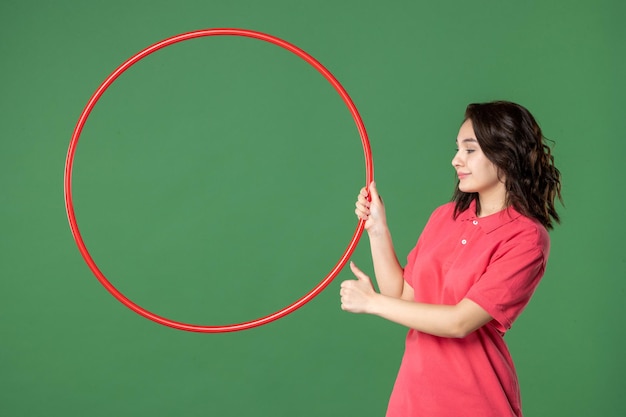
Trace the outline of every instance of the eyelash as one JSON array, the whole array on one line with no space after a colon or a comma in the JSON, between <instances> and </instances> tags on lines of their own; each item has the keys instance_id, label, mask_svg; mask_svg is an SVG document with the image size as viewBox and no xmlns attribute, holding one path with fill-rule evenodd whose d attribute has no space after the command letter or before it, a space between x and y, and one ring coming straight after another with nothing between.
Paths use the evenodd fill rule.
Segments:
<instances>
[{"instance_id":1,"label":"eyelash","mask_svg":"<svg viewBox=\"0 0 626 417\"><path fill-rule=\"evenodd\" d=\"M476 150L472 149L466 149L464 150L468 153L472 153ZM459 151L459 150L457 147L456 150L457 154Z\"/></svg>"}]
</instances>

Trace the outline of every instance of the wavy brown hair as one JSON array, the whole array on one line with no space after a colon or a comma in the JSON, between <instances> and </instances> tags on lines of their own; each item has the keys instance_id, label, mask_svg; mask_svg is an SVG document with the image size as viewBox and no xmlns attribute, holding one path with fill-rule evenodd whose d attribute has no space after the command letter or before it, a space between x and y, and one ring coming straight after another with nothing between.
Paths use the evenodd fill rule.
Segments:
<instances>
[{"instance_id":1,"label":"wavy brown hair","mask_svg":"<svg viewBox=\"0 0 626 417\"><path fill-rule=\"evenodd\" d=\"M485 156L497 167L499 175L504 178L506 193L506 205L511 206L524 215L537 220L547 228L552 229L554 221L559 223L560 219L555 207L555 200L557 196L562 203L561 188L561 174L555 166L550 147L546 145L541 129L530 112L525 108L517 104L505 101L493 101L495 102L469 104L466 110L464 121L471 119L476 138ZM459 190L458 181L453 197L455 204L455 218L469 207L472 201L476 200L476 209L480 212L480 204L477 193L466 193Z\"/></svg>"}]
</instances>

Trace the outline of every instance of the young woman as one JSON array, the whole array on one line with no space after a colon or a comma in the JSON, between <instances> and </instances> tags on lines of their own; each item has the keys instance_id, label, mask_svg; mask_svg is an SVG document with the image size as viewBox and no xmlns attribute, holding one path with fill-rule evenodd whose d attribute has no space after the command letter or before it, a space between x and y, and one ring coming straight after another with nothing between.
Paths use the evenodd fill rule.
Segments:
<instances>
[{"instance_id":1,"label":"young woman","mask_svg":"<svg viewBox=\"0 0 626 417\"><path fill-rule=\"evenodd\" d=\"M560 174L554 165L553 157L533 116L523 107L513 103L500 101L468 105L456 142L458 150L451 162L459 178L452 201L433 212L404 268L398 262L387 225L384 206L374 182L360 191L355 211L359 219L364 219L369 238L375 274L380 293L376 293L368 276L351 263L351 268L357 279L341 283L341 309L355 313L374 314L410 328L406 340L405 352L388 406L387 417L518 417L522 415L517 376L503 336L527 304L544 273L549 252L548 231L559 218L554 205L556 197L560 198Z\"/></svg>"}]
</instances>

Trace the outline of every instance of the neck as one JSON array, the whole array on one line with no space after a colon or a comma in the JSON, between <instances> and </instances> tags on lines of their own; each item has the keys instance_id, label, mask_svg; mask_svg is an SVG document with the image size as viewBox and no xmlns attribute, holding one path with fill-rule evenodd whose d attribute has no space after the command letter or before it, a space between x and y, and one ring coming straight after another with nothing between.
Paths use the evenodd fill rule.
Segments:
<instances>
[{"instance_id":1,"label":"neck","mask_svg":"<svg viewBox=\"0 0 626 417\"><path fill-rule=\"evenodd\" d=\"M505 205L493 206L489 206L485 207L482 202L480 205L480 212L476 214L479 217L485 217L496 213L501 211L505 209L506 207Z\"/></svg>"},{"instance_id":2,"label":"neck","mask_svg":"<svg viewBox=\"0 0 626 417\"><path fill-rule=\"evenodd\" d=\"M487 195L479 194L478 198L480 205L480 212L476 213L480 217L485 217L496 213L505 209L506 207L506 201L505 194L501 193L494 193L496 194Z\"/></svg>"}]
</instances>

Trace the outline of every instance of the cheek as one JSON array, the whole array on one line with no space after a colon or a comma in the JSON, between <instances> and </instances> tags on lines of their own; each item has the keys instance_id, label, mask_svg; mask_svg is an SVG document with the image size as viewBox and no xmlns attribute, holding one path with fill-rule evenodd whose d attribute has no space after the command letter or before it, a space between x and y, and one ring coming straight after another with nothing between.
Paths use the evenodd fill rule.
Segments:
<instances>
[{"instance_id":1,"label":"cheek","mask_svg":"<svg viewBox=\"0 0 626 417\"><path fill-rule=\"evenodd\" d=\"M495 166L491 166L488 172L488 176L491 181L495 183L502 183L504 182L504 178L500 178L500 176L498 170Z\"/></svg>"},{"instance_id":2,"label":"cheek","mask_svg":"<svg viewBox=\"0 0 626 417\"><path fill-rule=\"evenodd\" d=\"M476 160L476 165L484 176L492 178L498 178L498 169L495 164L494 164L483 155L481 155L480 161Z\"/></svg>"},{"instance_id":3,"label":"cheek","mask_svg":"<svg viewBox=\"0 0 626 417\"><path fill-rule=\"evenodd\" d=\"M499 173L499 169L492 163L490 163L490 173L493 177L498 178L500 177Z\"/></svg>"}]
</instances>

